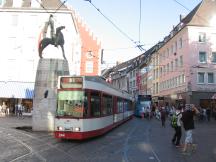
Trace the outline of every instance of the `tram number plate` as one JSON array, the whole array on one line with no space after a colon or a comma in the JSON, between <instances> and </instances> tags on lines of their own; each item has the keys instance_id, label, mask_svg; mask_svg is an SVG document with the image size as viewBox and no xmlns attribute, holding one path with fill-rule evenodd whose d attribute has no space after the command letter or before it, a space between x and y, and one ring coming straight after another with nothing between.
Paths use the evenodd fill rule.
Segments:
<instances>
[{"instance_id":1,"label":"tram number plate","mask_svg":"<svg viewBox=\"0 0 216 162\"><path fill-rule=\"evenodd\" d=\"M64 133L60 133L59 136L60 137L65 137L65 134Z\"/></svg>"}]
</instances>

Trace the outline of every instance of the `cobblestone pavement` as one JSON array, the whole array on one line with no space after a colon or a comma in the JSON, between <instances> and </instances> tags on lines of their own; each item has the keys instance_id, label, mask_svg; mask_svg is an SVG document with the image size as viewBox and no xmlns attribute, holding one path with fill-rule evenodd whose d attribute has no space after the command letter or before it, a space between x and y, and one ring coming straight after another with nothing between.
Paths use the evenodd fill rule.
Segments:
<instances>
[{"instance_id":1,"label":"cobblestone pavement","mask_svg":"<svg viewBox=\"0 0 216 162\"><path fill-rule=\"evenodd\" d=\"M160 121L156 119L149 120L145 119L135 118L129 121L103 136L81 142L64 140L60 141L54 138L52 133L44 132L33 132L30 128L32 125L31 117L19 118L12 116L8 117L0 117L0 162L78 162L216 162L216 121L214 120L207 122L196 122L196 128L194 131L194 140L197 145L197 151L190 155L183 155L180 148L175 148L171 143L171 139L174 132L167 120L165 128L161 127ZM25 129L16 129L24 126ZM183 132L182 142L184 138L184 130Z\"/></svg>"}]
</instances>

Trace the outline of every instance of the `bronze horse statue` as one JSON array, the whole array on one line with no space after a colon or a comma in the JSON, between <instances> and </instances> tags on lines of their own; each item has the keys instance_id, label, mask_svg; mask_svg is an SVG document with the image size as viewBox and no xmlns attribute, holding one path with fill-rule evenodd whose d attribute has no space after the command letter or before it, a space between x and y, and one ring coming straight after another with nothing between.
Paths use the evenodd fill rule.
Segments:
<instances>
[{"instance_id":1,"label":"bronze horse statue","mask_svg":"<svg viewBox=\"0 0 216 162\"><path fill-rule=\"evenodd\" d=\"M51 38L46 38L46 37L42 39L39 43L38 51L39 53L39 57L42 58L43 58L42 55L43 50L49 45L50 45L50 44L55 46L56 47L60 46L62 50L62 54L64 59L66 59L65 55L64 46L64 37L62 32L60 31L65 28L65 26L61 26L56 28L56 32L55 37Z\"/></svg>"}]
</instances>

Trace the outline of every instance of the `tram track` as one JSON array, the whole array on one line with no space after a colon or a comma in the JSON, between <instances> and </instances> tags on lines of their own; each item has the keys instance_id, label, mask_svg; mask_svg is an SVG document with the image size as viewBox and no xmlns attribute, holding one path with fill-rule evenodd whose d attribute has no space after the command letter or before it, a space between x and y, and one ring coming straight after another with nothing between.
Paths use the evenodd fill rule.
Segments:
<instances>
[{"instance_id":1,"label":"tram track","mask_svg":"<svg viewBox=\"0 0 216 162\"><path fill-rule=\"evenodd\" d=\"M124 125L114 130L118 131L106 133L103 137L98 138L80 142L76 141L72 141L64 140L60 142L52 143L56 140L51 140L52 135L46 135L38 134L39 136L32 135L31 132L26 132L21 130L17 130L13 128L0 127L0 134L5 134L5 133L9 134L8 138L10 138L18 143L22 146L26 148L27 152L15 158L10 161L11 162L21 161L26 158L30 158L34 155L39 161L44 162L48 161L47 157L43 157L43 152L50 149L54 149L63 154L62 156L67 157L69 161L76 161L77 156L74 156L74 153L84 150L89 147L91 151L87 150L90 152L81 158L85 161L86 160L97 161L99 160L104 161L112 155L117 156L121 156L123 162L132 162L133 160L129 153L132 146L131 142L137 135L135 134L136 130L142 130L143 125L138 122L131 121L129 125L125 126ZM145 126L145 131L141 132L145 134L143 139L150 145L152 155L157 162L162 162L153 148L150 143L150 138L151 124L148 125ZM30 145L28 145L29 141L33 141L38 144L36 149ZM97 147L91 149L92 145ZM114 150L110 150L110 148L115 148ZM142 136L138 136L138 138L142 138ZM50 142L46 142L47 138ZM25 137L29 137L26 140ZM42 138L46 138L45 140Z\"/></svg>"},{"instance_id":2,"label":"tram track","mask_svg":"<svg viewBox=\"0 0 216 162\"><path fill-rule=\"evenodd\" d=\"M126 139L125 138L125 143L123 151L123 162L127 162L134 161L128 156L128 152L130 148L130 145L128 144L130 139L133 139L134 141L134 137L137 138L135 137L140 138L144 136L140 135L132 135L136 132L137 128L139 130L143 130L140 128L144 126L143 125L139 123L136 122L135 124L129 133ZM150 151L152 154L154 158L157 162L161 162L160 158L159 157L153 148L153 147L150 142L150 135L151 127L151 123L148 123L147 128L146 126L144 133L143 131L145 139L145 140L149 146L150 150ZM136 140L140 142L140 139Z\"/></svg>"},{"instance_id":3,"label":"tram track","mask_svg":"<svg viewBox=\"0 0 216 162\"><path fill-rule=\"evenodd\" d=\"M116 139L115 141L108 143L110 144L107 144L106 142L106 146L104 148L110 147L111 143L112 144L118 145L116 144L118 143L122 143L123 145L124 146L115 153L117 154L122 153L123 155L123 162L129 162L131 161L128 155L128 152L130 148L129 141L132 137L134 133L138 127L138 125L136 122L135 124L131 126L133 127L130 131L130 128L128 128L129 130L129 132L125 133L128 135L124 138L122 138L122 140ZM101 146L100 148L101 150L99 151L102 151ZM116 142L116 140L117 140L119 141L117 142Z\"/></svg>"},{"instance_id":4,"label":"tram track","mask_svg":"<svg viewBox=\"0 0 216 162\"><path fill-rule=\"evenodd\" d=\"M12 160L9 161L12 162L13 162L20 159L25 157L31 154L32 154L33 150L32 147L28 146L27 144L20 140L16 138L12 135L10 133L6 133L8 139L11 139L15 141L22 146L23 146L29 151L27 153L19 156ZM5 132L3 131L1 131L0 134L5 135Z\"/></svg>"},{"instance_id":5,"label":"tram track","mask_svg":"<svg viewBox=\"0 0 216 162\"><path fill-rule=\"evenodd\" d=\"M129 143L129 139L130 139L133 133L134 133L138 126L137 122L135 125L128 134L124 143L123 154L123 158L124 162L129 162L128 152L129 148L129 144L127 143Z\"/></svg>"},{"instance_id":6,"label":"tram track","mask_svg":"<svg viewBox=\"0 0 216 162\"><path fill-rule=\"evenodd\" d=\"M138 126L138 124L132 125L133 129L130 130L130 127L128 128L127 133L124 134L127 136L121 136L121 140L120 137L116 137L119 135L109 135L110 131L108 134L104 135L105 136L102 141L104 142L99 141L101 146L96 149L98 150L91 152L91 154L96 155L96 154L98 155L101 153L99 152L104 152L104 150L108 148L108 149L113 147L111 146L112 144L114 148L116 146L118 146L122 145L122 147L116 151L111 153L111 154L106 154L108 155L104 156L98 157L100 156L94 157L96 156L89 158L91 157L86 157L87 160L91 159L92 160L99 160L110 158L108 157L112 154L114 155L121 154L123 154L123 162L128 162L130 161L128 155L128 151L130 146L129 145L129 141L133 134L136 130ZM103 141L105 140L111 136L112 137L112 141L106 142L108 141ZM118 129L117 127L116 130Z\"/></svg>"},{"instance_id":7,"label":"tram track","mask_svg":"<svg viewBox=\"0 0 216 162\"><path fill-rule=\"evenodd\" d=\"M124 153L123 148L125 143L125 136L118 137L118 135L113 135L112 132L109 132L101 137L100 137L93 139L87 140L82 143L82 147L79 148L79 150L82 150L85 146L85 148L91 146L92 149L92 146L97 145L97 147L91 150L93 151L88 150L89 155L85 154L84 160L91 160L96 161L100 159L100 160L104 160L108 158L109 158L109 156L115 155L121 153L123 154ZM120 149L119 149L118 153L114 152L115 151L106 151L106 149L114 148L117 144L117 146L123 145L123 147ZM71 147L70 148L68 151L69 152L73 151L78 145L77 146ZM109 152L109 154L105 155L103 154L104 152L108 153ZM112 139L112 141L110 141L110 140L110 135ZM129 133L123 133L126 135ZM93 155L98 155L96 156L91 156ZM117 130L118 130L118 128L114 129ZM129 131L129 128L128 129Z\"/></svg>"},{"instance_id":8,"label":"tram track","mask_svg":"<svg viewBox=\"0 0 216 162\"><path fill-rule=\"evenodd\" d=\"M28 151L27 153L19 156L11 160L10 161L10 162L14 162L22 159L28 156L33 155L37 155L35 156L43 162L46 162L47 160L47 159L43 157L38 153L45 151L43 150L48 150L52 148L53 148L62 153L63 153L72 159L75 158L68 153L67 152L60 149L56 146L53 144L49 144L51 143L46 142L42 139L38 139L41 137L35 137L27 133L25 133L21 131L15 130L11 128L0 127L1 131L0 130L0 134L6 135L5 134L9 135L6 137L9 138L15 141L26 148ZM34 150L34 149L25 142L29 141L32 140L36 141L44 144L40 146L48 146L48 148L44 149L42 149L39 151ZM23 134L21 135L31 138L28 140L21 140L17 138L18 137L11 134ZM82 144L79 143L69 147L72 148L77 147Z\"/></svg>"},{"instance_id":9,"label":"tram track","mask_svg":"<svg viewBox=\"0 0 216 162\"><path fill-rule=\"evenodd\" d=\"M145 133L146 135L146 139L148 143L149 143L151 151L157 161L157 162L161 162L161 161L157 154L153 148L152 145L150 145L150 134L151 124L149 124L147 128Z\"/></svg>"}]
</instances>

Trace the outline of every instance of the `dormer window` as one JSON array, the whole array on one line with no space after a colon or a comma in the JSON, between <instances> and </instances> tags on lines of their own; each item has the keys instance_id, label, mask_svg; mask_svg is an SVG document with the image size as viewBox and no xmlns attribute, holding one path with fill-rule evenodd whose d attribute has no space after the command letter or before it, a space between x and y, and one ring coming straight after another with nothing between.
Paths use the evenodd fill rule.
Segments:
<instances>
[{"instance_id":1,"label":"dormer window","mask_svg":"<svg viewBox=\"0 0 216 162\"><path fill-rule=\"evenodd\" d=\"M202 42L206 42L206 33L199 33L199 40L197 41Z\"/></svg>"}]
</instances>

